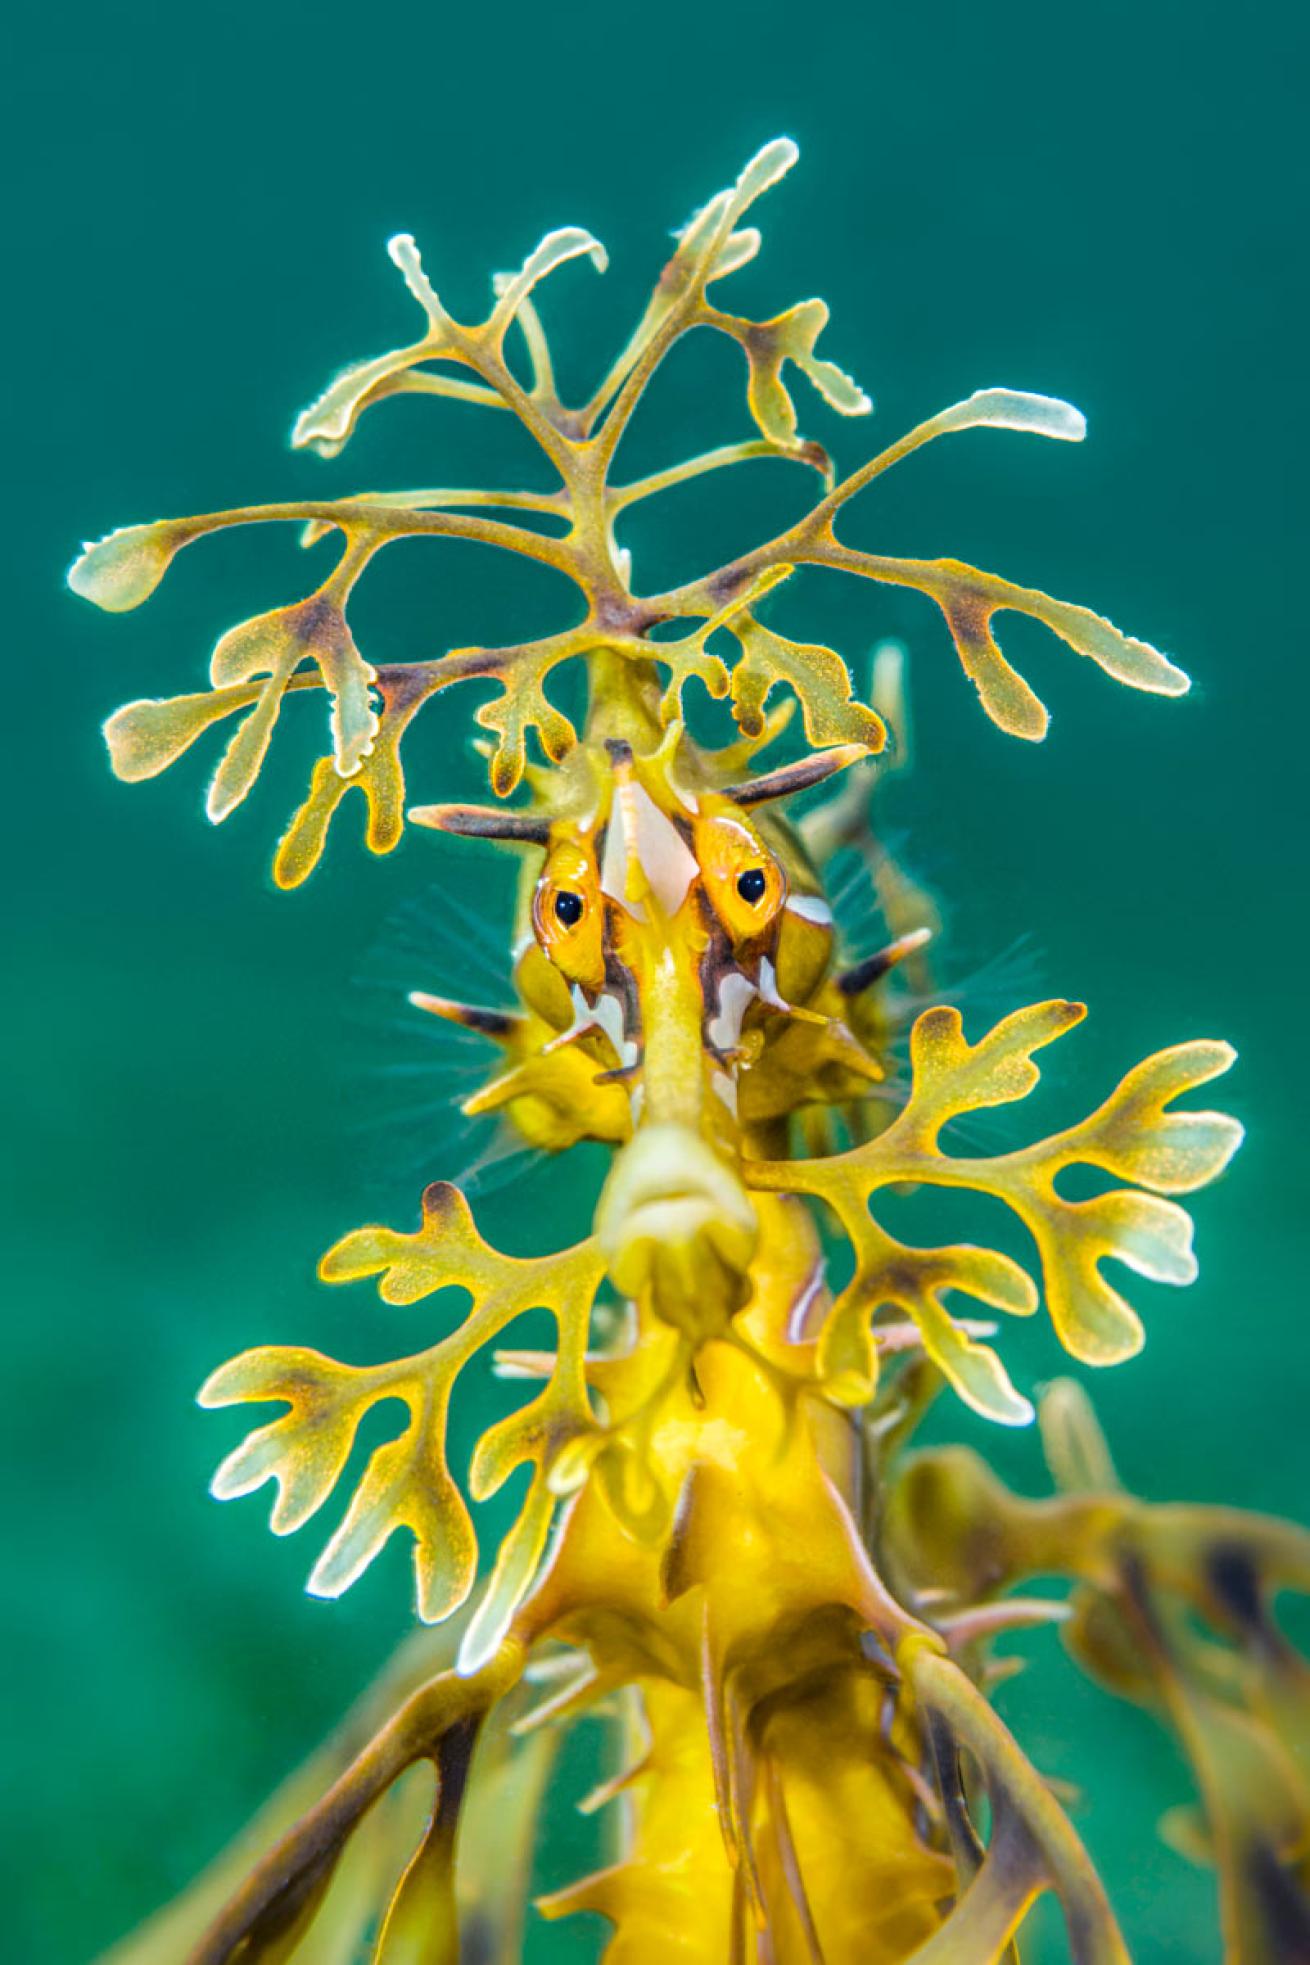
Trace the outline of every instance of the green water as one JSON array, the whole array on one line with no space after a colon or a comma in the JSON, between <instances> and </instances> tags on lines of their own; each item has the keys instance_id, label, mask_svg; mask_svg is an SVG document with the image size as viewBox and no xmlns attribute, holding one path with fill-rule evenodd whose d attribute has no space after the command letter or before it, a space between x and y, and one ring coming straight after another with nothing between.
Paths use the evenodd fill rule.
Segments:
<instances>
[{"instance_id":1,"label":"green water","mask_svg":"<svg viewBox=\"0 0 1310 1965\"><path fill-rule=\"evenodd\" d=\"M840 424L797 387L807 425L846 462L979 385L1065 394L1090 417L1083 449L979 432L914 459L851 513L851 540L890 551L954 554L1095 608L1174 654L1199 680L1184 703L1131 695L1013 616L1005 642L1055 711L1044 748L1010 742L983 721L927 601L855 587L814 590L809 629L858 656L883 632L912 647L919 766L894 815L947 904L953 974L1031 937L1029 987L1086 997L1094 1016L1054 1072L1073 1109L1149 1048L1192 1035L1227 1035L1243 1055L1227 1094L1252 1134L1232 1175L1197 1204L1203 1280L1185 1295L1140 1285L1148 1351L1095 1389L1127 1480L1145 1492L1310 1513L1304 1322L1304 606L1304 13L1140 4L1063 11L1035 5L595 6L501 11L74 4L12 22L3 124L8 158L7 657L7 1061L6 1658L5 1956L26 1965L78 1965L184 1882L361 1686L407 1624L405 1554L396 1546L338 1606L302 1595L318 1526L275 1543L259 1501L215 1508L204 1484L241 1422L191 1406L204 1372L245 1344L285 1338L364 1359L418 1340L422 1316L315 1285L316 1253L359 1218L411 1219L422 1179L459 1170L444 1086L367 1072L404 1056L403 1020L376 985L458 980L472 912L497 936L505 881L420 835L371 863L343 818L323 871L298 895L274 895L266 866L318 737L289 715L260 790L221 835L203 822L200 756L141 789L109 779L97 726L126 697L197 689L219 630L304 590L288 535L202 544L140 615L102 618L61 587L76 542L133 519L369 484L513 480L527 465L508 425L432 402L381 409L335 465L286 454L289 420L341 363L412 335L417 321L381 243L412 229L443 297L467 317L548 226L580 222L610 244L612 272L568 271L549 302L566 378L580 389L635 314L674 224L780 129L802 142L802 166L762 209L766 254L740 281L741 305L764 312L820 291L834 307L825 348L876 395L876 431ZM1185 1773L1147 1723L1072 1681L1052 1641L1004 1705L1042 1767L1085 1785L1081 1822L1143 1962L1213 1959L1209 1886L1151 1840L1154 1818L1186 1794ZM374 660L549 627L553 584L437 542L390 555L372 575L358 627ZM673 498L633 535L643 585L696 571L794 514L802 487L779 465L733 493ZM735 351L692 349L633 430L633 467L745 433ZM474 793L468 706L450 697L414 746L415 798ZM483 1209L491 1237L562 1237L561 1176L523 1169ZM1053 1339L1035 1328L1008 1351L1026 1384L1058 1368ZM1007 1473L1037 1483L1032 1439L995 1445ZM403 933L393 918L416 893L428 899Z\"/></svg>"}]
</instances>

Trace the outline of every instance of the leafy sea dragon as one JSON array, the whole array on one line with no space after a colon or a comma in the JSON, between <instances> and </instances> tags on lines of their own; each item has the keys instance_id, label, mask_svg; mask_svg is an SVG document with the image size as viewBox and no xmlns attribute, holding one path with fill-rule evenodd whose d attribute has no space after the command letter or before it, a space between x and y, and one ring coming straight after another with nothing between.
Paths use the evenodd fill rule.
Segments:
<instances>
[{"instance_id":1,"label":"leafy sea dragon","mask_svg":"<svg viewBox=\"0 0 1310 1965\"><path fill-rule=\"evenodd\" d=\"M1108 1366L1140 1348L1139 1318L1101 1273L1106 1260L1175 1285L1194 1276L1190 1220L1174 1198L1219 1174L1241 1138L1234 1120L1172 1105L1231 1064L1225 1044L1188 1042L1139 1064L1090 1116L1039 1142L979 1156L942 1146L951 1120L1022 1099L1038 1081L1035 1054L1077 1026L1080 1004L1042 1001L969 1038L956 1008L928 1008L913 1025L907 1095L893 1108L875 1096L889 1069L887 974L924 939L914 923L862 960L839 950L823 880L785 801L882 751L887 729L831 648L797 642L761 617L766 595L802 565L920 590L937 602L988 717L1018 737L1040 738L1047 713L992 638L995 613L1026 612L1121 682L1171 696L1188 686L1181 670L1097 616L951 560L897 560L842 544L834 526L847 501L899 459L937 436L985 424L1078 439L1078 412L1048 398L989 388L932 419L839 483L824 450L799 436L787 363L846 416L868 411L865 395L814 347L828 310L814 299L760 323L722 312L709 294L759 248L743 215L796 159L786 140L770 144L686 225L633 338L587 405L561 403L533 290L555 266L602 248L577 228L549 234L475 327L450 318L406 236L389 248L425 318L416 342L345 372L297 422L294 441L335 456L366 409L400 392L451 396L518 415L557 479L543 491L430 489L251 508L128 528L87 549L69 576L76 591L114 611L145 600L179 548L225 525L289 519L342 550L316 591L225 634L203 693L127 705L106 727L119 776L155 776L213 723L239 718L208 792L210 818L223 820L250 790L288 694L325 690L332 742L276 855L278 884L304 880L348 791L364 794L370 848L392 849L405 819L400 741L420 707L457 680L483 679L493 805L420 805L417 824L507 842L524 866L512 1010L416 994L417 1006L483 1034L504 1059L470 1109L500 1112L545 1150L599 1139L614 1153L589 1240L560 1252L510 1258L485 1243L458 1188L430 1185L417 1229L361 1228L323 1258L328 1283L374 1278L388 1304L462 1289L463 1317L441 1295L431 1346L391 1364L356 1368L302 1347L256 1348L213 1373L201 1404L283 1403L219 1468L220 1499L275 1483L274 1532L297 1530L330 1499L369 1408L399 1399L405 1428L375 1451L308 1587L338 1596L401 1528L413 1537L419 1619L459 1629L446 1670L424 1669L362 1743L354 1738L220 1906L213 1889L152 1956L218 1961L514 1959L542 1776L536 1746L587 1713L609 1714L617 1766L593 1799L614 1821L612 1864L539 1905L548 1918L587 1908L610 1921L607 1959L977 1965L1003 1956L1035 1897L1056 1894L1079 1965L1127 1958L1107 1897L1066 1814L986 1700L990 1638L1063 1609L996 1593L1025 1563L990 1574L954 1513L920 1506L930 1474L898 1475L900 1440L936 1385L1004 1426L1034 1417L964 1300L1015 1316L1036 1312L1040 1289L1024 1265L992 1248L902 1243L874 1212L885 1189L965 1188L997 1198L1029 1231L1054 1327L1075 1359ZM374 669L355 647L345 608L364 566L395 538L469 537L556 567L580 590L586 618L548 638ZM786 533L677 589L641 596L619 534L631 504L701 474L759 458L793 459L820 472L824 495ZM612 478L618 441L651 376L678 337L704 325L744 350L755 435L625 485ZM479 1439L466 1486L478 1502L530 1467L523 1505L481 1587L471 1512L445 1461L446 1414L458 1373L527 1312L547 1310L557 1329L554 1351L497 1350L501 1371L541 1388ZM360 1866L359 1850L419 1767L429 1767L428 1814L400 1878ZM692 681L731 706L738 734L717 750L692 739L682 699ZM800 702L806 746L794 762L756 768L787 718L767 700L780 683ZM589 700L580 736L543 689L556 665L585 663ZM822 1220L850 1244L851 1281L829 1287ZM1094 1199L1064 1199L1056 1178L1075 1165L1104 1177ZM1296 1541L1277 1544L1278 1581L1310 1571ZM1103 1545L1128 1504L1107 1500L1096 1519ZM1089 1576L1114 1601L1109 1559L1086 1556ZM1294 1888L1283 1823L1270 1871Z\"/></svg>"}]
</instances>

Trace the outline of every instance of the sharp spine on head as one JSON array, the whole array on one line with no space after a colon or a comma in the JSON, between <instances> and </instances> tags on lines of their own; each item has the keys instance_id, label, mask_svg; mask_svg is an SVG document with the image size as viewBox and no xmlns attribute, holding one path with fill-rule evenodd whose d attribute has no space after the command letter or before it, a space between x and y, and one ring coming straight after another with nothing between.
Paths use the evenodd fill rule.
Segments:
<instances>
[{"instance_id":1,"label":"sharp spine on head","mask_svg":"<svg viewBox=\"0 0 1310 1965\"><path fill-rule=\"evenodd\" d=\"M902 935L882 949L870 955L852 967L838 974L836 978L837 987L844 995L853 996L860 994L909 955L926 944L931 939L932 930L926 926Z\"/></svg>"},{"instance_id":2,"label":"sharp spine on head","mask_svg":"<svg viewBox=\"0 0 1310 1965\"><path fill-rule=\"evenodd\" d=\"M493 807L453 804L439 804L413 808L407 813L411 822L456 835L487 838L518 844L546 845L549 838L549 821L543 816L527 810L499 810Z\"/></svg>"},{"instance_id":3,"label":"sharp spine on head","mask_svg":"<svg viewBox=\"0 0 1310 1965\"><path fill-rule=\"evenodd\" d=\"M421 991L410 991L407 1000L415 1007L498 1041L509 1041L524 1020L515 1013L463 1003Z\"/></svg>"},{"instance_id":4,"label":"sharp spine on head","mask_svg":"<svg viewBox=\"0 0 1310 1965\"><path fill-rule=\"evenodd\" d=\"M830 776L866 758L871 754L864 744L848 744L836 747L727 788L723 795L737 804L745 807L789 796L824 781Z\"/></svg>"}]
</instances>

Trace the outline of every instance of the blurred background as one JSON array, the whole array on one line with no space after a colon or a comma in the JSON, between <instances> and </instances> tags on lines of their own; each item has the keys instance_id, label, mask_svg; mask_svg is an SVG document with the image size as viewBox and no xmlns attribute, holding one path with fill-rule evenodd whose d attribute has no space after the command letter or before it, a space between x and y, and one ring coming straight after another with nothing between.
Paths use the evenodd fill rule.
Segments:
<instances>
[{"instance_id":1,"label":"blurred background","mask_svg":"<svg viewBox=\"0 0 1310 1965\"><path fill-rule=\"evenodd\" d=\"M1044 747L1007 740L983 719L930 602L849 582L797 584L787 620L862 663L887 633L910 648L917 769L888 799L910 861L944 903L943 972L991 992L977 1016L1042 991L1085 997L1092 1019L1050 1062L1051 1100L1080 1113L1146 1050L1193 1035L1226 1035L1242 1055L1222 1093L1251 1134L1231 1174L1196 1204L1202 1280L1185 1294L1138 1284L1148 1349L1093 1387L1126 1480L1141 1492L1310 1515L1305 1312L1304 782L1305 14L1123 0L1063 14L1036 4L689 5L359 9L74 2L13 20L6 80L8 576L6 1087L5 1740L6 1956L27 1965L81 1965L184 1883L334 1720L409 1627L407 1553L397 1542L340 1604L302 1594L322 1523L283 1543L267 1534L265 1498L217 1508L205 1483L243 1418L197 1412L192 1394L211 1367L252 1342L301 1341L363 1362L424 1341L422 1315L314 1282L316 1255L358 1220L413 1221L423 1181L479 1167L479 1219L507 1247L556 1246L586 1222L597 1167L515 1160L453 1113L480 1060L420 1030L406 987L500 993L512 874L497 858L411 834L389 860L368 860L350 800L311 883L278 896L266 869L322 738L317 699L290 706L258 790L219 836L204 820L205 743L161 780L132 789L110 779L98 727L127 698L199 689L218 632L321 578L284 528L200 544L141 614L100 616L62 586L77 544L131 520L381 484L543 482L510 420L424 399L382 407L335 464L288 454L290 420L342 363L410 339L418 323L383 241L409 229L451 310L478 319L493 270L516 265L549 226L583 223L610 246L611 272L564 271L543 301L566 386L580 396L637 313L678 223L779 131L800 140L802 165L760 208L766 251L734 284L732 305L763 315L817 291L834 309L823 347L876 397L873 424L842 424L796 380L803 425L849 467L927 414L985 384L1066 395L1089 416L1082 449L980 431L917 456L852 508L846 536L884 551L954 555L1096 609L1181 660L1197 687L1180 703L1125 692L1032 624L1003 616L1000 639L1055 713ZM1142 1962L1216 1957L1210 1883L1153 1839L1157 1816L1188 1794L1185 1770L1147 1721L1078 1681L1048 1633L1001 1706L1043 1769L1082 1785L1079 1819ZM365 579L355 630L375 662L545 631L562 619L553 575L435 540L393 549ZM810 493L803 472L766 463L646 506L630 535L640 587L685 577L791 520ZM703 340L679 354L632 430L633 472L747 432L738 351ZM412 799L476 795L471 692L443 697L410 746ZM981 1442L1015 1482L1041 1485L1034 1438L991 1435L954 1408L938 1428ZM1048 1330L1006 1331L1012 1372L1028 1388L1061 1366ZM457 1460L502 1397L470 1380ZM532 1957L591 1957L596 1933L555 1928ZM543 1884L575 1862L567 1829L544 1857Z\"/></svg>"}]
</instances>

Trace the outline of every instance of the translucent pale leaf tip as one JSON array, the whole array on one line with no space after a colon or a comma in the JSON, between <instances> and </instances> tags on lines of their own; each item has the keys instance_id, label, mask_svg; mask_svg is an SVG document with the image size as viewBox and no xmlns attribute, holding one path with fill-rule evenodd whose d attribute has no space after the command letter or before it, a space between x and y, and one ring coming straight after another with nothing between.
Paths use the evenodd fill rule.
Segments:
<instances>
[{"instance_id":1,"label":"translucent pale leaf tip","mask_svg":"<svg viewBox=\"0 0 1310 1965\"><path fill-rule=\"evenodd\" d=\"M85 543L79 556L68 569L66 580L73 592L108 612L124 612L136 608L152 595L167 569L172 555L163 523L135 525L118 529L99 541Z\"/></svg>"},{"instance_id":2,"label":"translucent pale leaf tip","mask_svg":"<svg viewBox=\"0 0 1310 1965\"><path fill-rule=\"evenodd\" d=\"M1064 400L1036 393L996 387L976 391L965 401L945 413L944 420L958 420L959 427L979 424L1043 435L1058 440L1080 442L1086 437L1086 418L1076 407Z\"/></svg>"},{"instance_id":3,"label":"translucent pale leaf tip","mask_svg":"<svg viewBox=\"0 0 1310 1965\"><path fill-rule=\"evenodd\" d=\"M530 293L533 287L559 266L574 258L586 256L599 274L608 270L608 255L604 246L590 232L578 227L566 227L548 233L517 273L493 275L493 289L499 299L509 303L508 311L512 312Z\"/></svg>"},{"instance_id":4,"label":"translucent pale leaf tip","mask_svg":"<svg viewBox=\"0 0 1310 1965\"><path fill-rule=\"evenodd\" d=\"M799 159L800 153L798 144L791 137L781 136L765 144L748 163L738 179L737 187L739 195L753 200L791 170Z\"/></svg>"}]
</instances>

